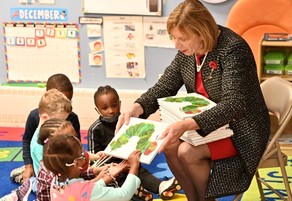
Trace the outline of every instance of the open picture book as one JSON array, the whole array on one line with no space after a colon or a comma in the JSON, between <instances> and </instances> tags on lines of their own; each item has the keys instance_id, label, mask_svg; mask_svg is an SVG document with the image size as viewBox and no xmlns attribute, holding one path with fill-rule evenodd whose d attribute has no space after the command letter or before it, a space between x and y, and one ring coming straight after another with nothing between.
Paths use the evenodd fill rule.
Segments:
<instances>
[{"instance_id":1,"label":"open picture book","mask_svg":"<svg viewBox=\"0 0 292 201\"><path fill-rule=\"evenodd\" d=\"M158 99L160 114L161 121L167 125L185 119L190 118L216 106L216 103L201 95L196 93L188 93L190 94L185 94L167 97ZM185 141L194 146L196 146L204 144L229 137L233 135L233 131L229 127L229 125L226 125L208 134L207 136L203 137L196 132L198 131L192 130L188 131L183 134L180 139Z\"/></svg>"},{"instance_id":2,"label":"open picture book","mask_svg":"<svg viewBox=\"0 0 292 201\"><path fill-rule=\"evenodd\" d=\"M164 128L162 123L160 122L131 117L128 125L123 125L108 145L104 151L105 154L115 157L123 159L127 159L130 154L135 150L141 150L142 153L140 157L140 162L146 164L150 164L156 155L159 148L164 140L157 140L162 133Z\"/></svg>"}]
</instances>

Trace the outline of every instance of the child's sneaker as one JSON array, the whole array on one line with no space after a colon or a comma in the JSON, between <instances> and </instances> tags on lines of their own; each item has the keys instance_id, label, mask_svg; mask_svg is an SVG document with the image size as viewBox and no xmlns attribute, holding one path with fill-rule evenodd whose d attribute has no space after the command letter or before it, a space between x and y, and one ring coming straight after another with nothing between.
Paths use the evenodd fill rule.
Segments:
<instances>
[{"instance_id":1,"label":"child's sneaker","mask_svg":"<svg viewBox=\"0 0 292 201\"><path fill-rule=\"evenodd\" d=\"M21 174L17 176L12 180L10 180L20 185L24 184L23 183L23 178L22 174Z\"/></svg>"},{"instance_id":2,"label":"child's sneaker","mask_svg":"<svg viewBox=\"0 0 292 201\"><path fill-rule=\"evenodd\" d=\"M164 200L168 200L172 198L176 192L180 191L182 189L178 182L175 178L174 178L171 179L166 181L162 181L160 185L159 186L159 194L161 199Z\"/></svg>"},{"instance_id":3,"label":"child's sneaker","mask_svg":"<svg viewBox=\"0 0 292 201\"><path fill-rule=\"evenodd\" d=\"M0 197L0 201L18 201L18 197L16 191L11 192L10 194L8 194L5 196L1 198Z\"/></svg>"},{"instance_id":4,"label":"child's sneaker","mask_svg":"<svg viewBox=\"0 0 292 201\"><path fill-rule=\"evenodd\" d=\"M25 166L21 166L21 167L15 169L11 171L10 176L10 180L16 183L21 184L22 184L23 180L22 175L25 169Z\"/></svg>"},{"instance_id":5,"label":"child's sneaker","mask_svg":"<svg viewBox=\"0 0 292 201\"><path fill-rule=\"evenodd\" d=\"M141 186L136 190L136 191L133 197L132 198L133 201L151 201L153 200L153 196L152 193L151 193L145 189Z\"/></svg>"}]
</instances>

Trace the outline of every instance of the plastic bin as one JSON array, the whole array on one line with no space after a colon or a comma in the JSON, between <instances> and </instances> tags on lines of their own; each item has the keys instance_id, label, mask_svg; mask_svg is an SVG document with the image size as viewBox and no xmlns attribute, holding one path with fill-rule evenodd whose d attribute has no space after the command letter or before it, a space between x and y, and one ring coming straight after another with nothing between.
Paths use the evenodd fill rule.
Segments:
<instances>
[{"instance_id":1,"label":"plastic bin","mask_svg":"<svg viewBox=\"0 0 292 201\"><path fill-rule=\"evenodd\" d=\"M287 59L287 65L292 65L292 53L290 53Z\"/></svg>"},{"instance_id":2,"label":"plastic bin","mask_svg":"<svg viewBox=\"0 0 292 201\"><path fill-rule=\"evenodd\" d=\"M270 64L269 65L265 65L264 68L264 72L267 74L273 74L280 75L285 73L285 67L284 65Z\"/></svg>"},{"instance_id":3,"label":"plastic bin","mask_svg":"<svg viewBox=\"0 0 292 201\"><path fill-rule=\"evenodd\" d=\"M267 52L264 56L264 60L265 64L271 65L275 64L279 65L283 65L284 64L285 56L284 52L280 51L269 51L271 52Z\"/></svg>"},{"instance_id":4,"label":"plastic bin","mask_svg":"<svg viewBox=\"0 0 292 201\"><path fill-rule=\"evenodd\" d=\"M285 74L290 75L292 76L292 64L289 64L285 66Z\"/></svg>"}]
</instances>

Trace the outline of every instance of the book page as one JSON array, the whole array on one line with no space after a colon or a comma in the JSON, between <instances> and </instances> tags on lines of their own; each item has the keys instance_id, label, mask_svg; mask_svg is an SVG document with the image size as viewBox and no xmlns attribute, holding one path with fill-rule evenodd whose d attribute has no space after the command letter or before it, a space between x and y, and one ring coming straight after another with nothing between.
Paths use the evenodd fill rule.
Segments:
<instances>
[{"instance_id":1,"label":"book page","mask_svg":"<svg viewBox=\"0 0 292 201\"><path fill-rule=\"evenodd\" d=\"M130 154L135 150L141 150L142 153L140 157L140 163L150 164L156 155L159 148L164 140L157 140L163 131L163 127L161 123L156 121L148 120L137 118L131 117L128 125L124 124L109 144L104 151L105 154L119 158L123 159L127 159Z\"/></svg>"},{"instance_id":2,"label":"book page","mask_svg":"<svg viewBox=\"0 0 292 201\"><path fill-rule=\"evenodd\" d=\"M160 108L164 109L171 113L173 115L181 119L184 119L192 117L198 114L215 106L217 104L212 101L201 95L196 93L189 93L189 94L173 96L158 99L158 101Z\"/></svg>"}]
</instances>

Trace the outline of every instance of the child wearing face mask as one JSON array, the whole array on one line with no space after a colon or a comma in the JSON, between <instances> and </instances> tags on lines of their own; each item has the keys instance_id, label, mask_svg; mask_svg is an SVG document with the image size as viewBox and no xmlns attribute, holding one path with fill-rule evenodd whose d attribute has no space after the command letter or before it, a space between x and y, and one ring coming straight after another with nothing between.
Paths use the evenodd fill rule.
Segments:
<instances>
[{"instance_id":1,"label":"child wearing face mask","mask_svg":"<svg viewBox=\"0 0 292 201\"><path fill-rule=\"evenodd\" d=\"M90 152L95 153L99 152L104 150L110 142L114 136L115 129L117 124L120 113L120 108L121 104L118 93L115 89L108 85L104 86L100 86L97 90L94 95L94 102L96 107L95 109L100 115L98 119L92 124L88 130L88 147ZM132 199L135 200L150 201L154 199L152 193L158 194L163 200L168 200L172 198L176 192L182 189L175 178L170 179L166 181L162 181L154 176L146 169L140 165L138 176L141 180L141 186L137 190L135 194ZM121 173L117 179L118 185L122 185L127 175ZM112 158L111 162L119 163L122 160L117 158Z\"/></svg>"},{"instance_id":2,"label":"child wearing face mask","mask_svg":"<svg viewBox=\"0 0 292 201\"><path fill-rule=\"evenodd\" d=\"M118 164L112 164L102 171L99 176L89 181L86 181L80 177L80 173L84 172L88 168L89 162L89 154L85 151L80 142L76 137L70 134L65 134L61 135L57 135L50 137L48 141L44 145L43 162L45 167L55 175L55 178L52 183L50 193L51 201L76 200L81 200L85 201L94 200L109 200L126 201L130 200L132 196L140 184L140 179L136 176L138 172L139 164L140 151L135 151L129 156L128 160L125 160ZM122 171L126 170L128 169L128 175L123 185L119 188L107 187L108 184L116 180L117 175Z\"/></svg>"}]
</instances>

